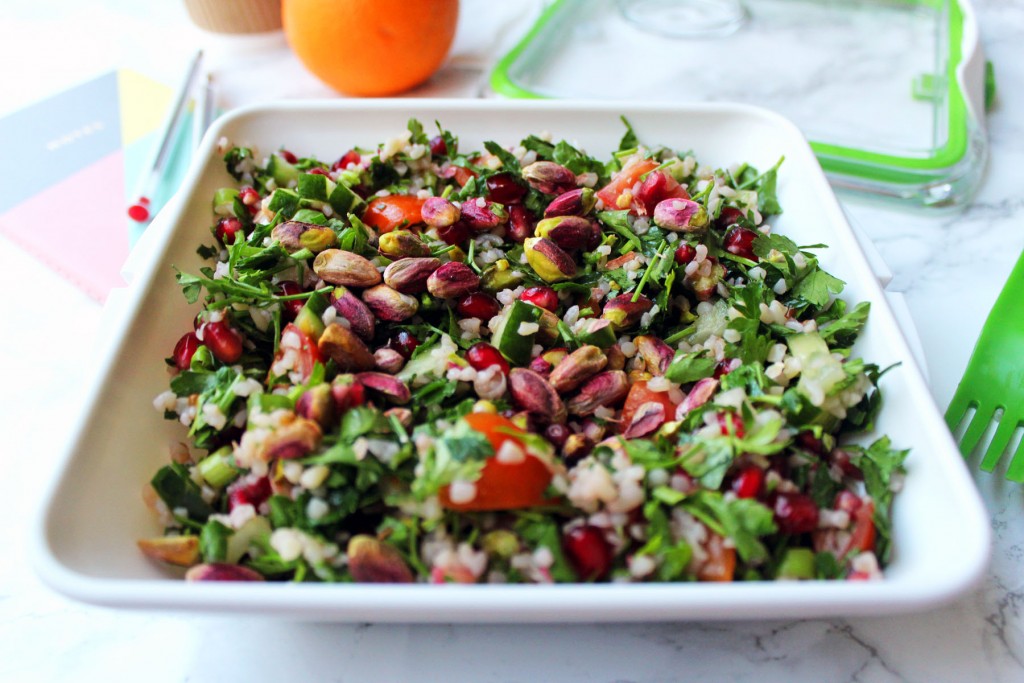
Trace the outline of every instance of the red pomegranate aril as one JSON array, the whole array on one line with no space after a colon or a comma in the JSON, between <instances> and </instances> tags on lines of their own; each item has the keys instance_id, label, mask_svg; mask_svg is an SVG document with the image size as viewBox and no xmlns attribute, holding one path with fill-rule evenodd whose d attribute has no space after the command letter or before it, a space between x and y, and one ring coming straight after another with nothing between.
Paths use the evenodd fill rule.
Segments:
<instances>
[{"instance_id":1,"label":"red pomegranate aril","mask_svg":"<svg viewBox=\"0 0 1024 683\"><path fill-rule=\"evenodd\" d=\"M327 171L323 168L319 167L313 167L306 172L311 174L327 176L329 175Z\"/></svg>"},{"instance_id":2,"label":"red pomegranate aril","mask_svg":"<svg viewBox=\"0 0 1024 683\"><path fill-rule=\"evenodd\" d=\"M440 135L430 138L429 144L430 150L433 155L442 156L448 154L447 144L444 138Z\"/></svg>"},{"instance_id":3,"label":"red pomegranate aril","mask_svg":"<svg viewBox=\"0 0 1024 683\"><path fill-rule=\"evenodd\" d=\"M591 525L582 525L569 530L563 538L563 548L570 562L581 580L600 580L606 577L611 567L613 556L612 550L605 538L601 529Z\"/></svg>"},{"instance_id":4,"label":"red pomegranate aril","mask_svg":"<svg viewBox=\"0 0 1024 683\"><path fill-rule=\"evenodd\" d=\"M719 379L723 376L728 374L739 367L741 364L741 360L737 358L732 358L730 359L723 359L716 364L714 369L713 376L715 379Z\"/></svg>"},{"instance_id":5,"label":"red pomegranate aril","mask_svg":"<svg viewBox=\"0 0 1024 683\"><path fill-rule=\"evenodd\" d=\"M185 370L189 369L192 358L198 348L202 344L194 332L189 332L182 336L175 345L172 356L175 366L180 370Z\"/></svg>"},{"instance_id":6,"label":"red pomegranate aril","mask_svg":"<svg viewBox=\"0 0 1024 683\"><path fill-rule=\"evenodd\" d=\"M229 511L242 504L250 504L257 508L270 497L272 491L270 482L268 477L264 476L252 482L235 487L229 492L228 497Z\"/></svg>"},{"instance_id":7,"label":"red pomegranate aril","mask_svg":"<svg viewBox=\"0 0 1024 683\"><path fill-rule=\"evenodd\" d=\"M527 188L523 185L519 183L511 173L503 172L488 177L486 181L487 193L487 199L494 202L507 205L518 204L526 194Z\"/></svg>"},{"instance_id":8,"label":"red pomegranate aril","mask_svg":"<svg viewBox=\"0 0 1024 683\"><path fill-rule=\"evenodd\" d=\"M696 249L691 245L684 243L676 249L674 257L677 264L685 264L691 262L696 257Z\"/></svg>"},{"instance_id":9,"label":"red pomegranate aril","mask_svg":"<svg viewBox=\"0 0 1024 683\"><path fill-rule=\"evenodd\" d=\"M464 221L459 220L449 226L436 229L438 237L448 245L460 245L466 242L470 234L470 230Z\"/></svg>"},{"instance_id":10,"label":"red pomegranate aril","mask_svg":"<svg viewBox=\"0 0 1024 683\"><path fill-rule=\"evenodd\" d=\"M735 207L724 207L721 211L718 219L717 220L718 226L721 228L727 227L734 224L742 218L743 214L741 210Z\"/></svg>"},{"instance_id":11,"label":"red pomegranate aril","mask_svg":"<svg viewBox=\"0 0 1024 683\"><path fill-rule=\"evenodd\" d=\"M764 479L764 471L755 465L751 464L743 467L733 480L731 488L738 498L756 498L761 490Z\"/></svg>"},{"instance_id":12,"label":"red pomegranate aril","mask_svg":"<svg viewBox=\"0 0 1024 683\"><path fill-rule=\"evenodd\" d=\"M294 165L298 160L297 156L289 150L283 149L279 151L279 156L289 163Z\"/></svg>"},{"instance_id":13,"label":"red pomegranate aril","mask_svg":"<svg viewBox=\"0 0 1024 683\"><path fill-rule=\"evenodd\" d=\"M401 354L407 361L411 356L420 343L417 338L406 330L400 330L393 335L388 342L387 346Z\"/></svg>"},{"instance_id":14,"label":"red pomegranate aril","mask_svg":"<svg viewBox=\"0 0 1024 683\"><path fill-rule=\"evenodd\" d=\"M733 435L738 438L743 438L745 434L744 424L741 417L733 412L727 411L717 413L717 420L722 435Z\"/></svg>"},{"instance_id":15,"label":"red pomegranate aril","mask_svg":"<svg viewBox=\"0 0 1024 683\"><path fill-rule=\"evenodd\" d=\"M819 513L817 506L809 496L796 492L778 494L774 501L773 508L775 522L782 533L795 534L809 533L817 528Z\"/></svg>"},{"instance_id":16,"label":"red pomegranate aril","mask_svg":"<svg viewBox=\"0 0 1024 683\"><path fill-rule=\"evenodd\" d=\"M667 176L662 171L651 171L641 183L634 197L635 201L643 208L643 215L652 215L658 202L664 199L668 182Z\"/></svg>"},{"instance_id":17,"label":"red pomegranate aril","mask_svg":"<svg viewBox=\"0 0 1024 683\"><path fill-rule=\"evenodd\" d=\"M723 243L726 251L735 255L751 260L756 261L757 257L753 250L753 244L759 234L746 228L736 227L729 231L725 236Z\"/></svg>"},{"instance_id":18,"label":"red pomegranate aril","mask_svg":"<svg viewBox=\"0 0 1024 683\"><path fill-rule=\"evenodd\" d=\"M523 301L537 306L553 312L557 310L559 305L559 301L558 296L554 289L544 286L536 286L525 289L521 294L519 298Z\"/></svg>"},{"instance_id":19,"label":"red pomegranate aril","mask_svg":"<svg viewBox=\"0 0 1024 683\"><path fill-rule=\"evenodd\" d=\"M332 171L346 170L351 165L359 165L361 161L361 155L353 149L348 151L340 158L332 164Z\"/></svg>"},{"instance_id":20,"label":"red pomegranate aril","mask_svg":"<svg viewBox=\"0 0 1024 683\"><path fill-rule=\"evenodd\" d=\"M485 342L479 342L468 349L466 353L466 360L472 367L478 371L482 371L492 366L497 365L505 375L511 370L508 362L495 347Z\"/></svg>"},{"instance_id":21,"label":"red pomegranate aril","mask_svg":"<svg viewBox=\"0 0 1024 683\"><path fill-rule=\"evenodd\" d=\"M244 205L250 207L256 206L261 202L261 198L258 192L252 186L244 186L239 193L239 198Z\"/></svg>"},{"instance_id":22,"label":"red pomegranate aril","mask_svg":"<svg viewBox=\"0 0 1024 683\"><path fill-rule=\"evenodd\" d=\"M234 243L238 234L243 233L243 227L240 221L234 217L224 217L219 220L215 230L215 234L218 240L226 246Z\"/></svg>"},{"instance_id":23,"label":"red pomegranate aril","mask_svg":"<svg viewBox=\"0 0 1024 683\"><path fill-rule=\"evenodd\" d=\"M234 363L241 357L243 349L242 339L239 333L223 321L219 321L206 324L203 328L203 342L210 350L214 357L224 363Z\"/></svg>"},{"instance_id":24,"label":"red pomegranate aril","mask_svg":"<svg viewBox=\"0 0 1024 683\"><path fill-rule=\"evenodd\" d=\"M561 448L566 442L569 436L569 430L565 425L557 424L550 424L545 430L545 438L557 448Z\"/></svg>"},{"instance_id":25,"label":"red pomegranate aril","mask_svg":"<svg viewBox=\"0 0 1024 683\"><path fill-rule=\"evenodd\" d=\"M456 308L457 313L464 318L477 318L485 322L485 323L498 314L501 310L501 305L496 299L487 293L478 291L469 294L458 301Z\"/></svg>"},{"instance_id":26,"label":"red pomegranate aril","mask_svg":"<svg viewBox=\"0 0 1024 683\"><path fill-rule=\"evenodd\" d=\"M292 299L281 302L284 310L289 320L293 320L305 305L305 300L301 299ZM292 281L283 281L279 284L282 296L291 296L305 292L297 282Z\"/></svg>"},{"instance_id":27,"label":"red pomegranate aril","mask_svg":"<svg viewBox=\"0 0 1024 683\"><path fill-rule=\"evenodd\" d=\"M349 409L363 405L365 401L365 388L360 382L352 382L351 384L337 383L331 385L331 394L336 408L339 413L343 413Z\"/></svg>"},{"instance_id":28,"label":"red pomegranate aril","mask_svg":"<svg viewBox=\"0 0 1024 683\"><path fill-rule=\"evenodd\" d=\"M803 431L798 433L795 439L797 445L804 450L820 456L824 455L824 447L822 441L814 436L813 432L809 431Z\"/></svg>"},{"instance_id":29,"label":"red pomegranate aril","mask_svg":"<svg viewBox=\"0 0 1024 683\"><path fill-rule=\"evenodd\" d=\"M858 481L863 480L863 473L857 465L853 461L848 451L836 448L828 455L828 460L831 465L839 468L845 476Z\"/></svg>"},{"instance_id":30,"label":"red pomegranate aril","mask_svg":"<svg viewBox=\"0 0 1024 683\"><path fill-rule=\"evenodd\" d=\"M833 506L835 510L844 511L852 515L862 506L863 502L861 498L851 491L844 490L837 493Z\"/></svg>"}]
</instances>

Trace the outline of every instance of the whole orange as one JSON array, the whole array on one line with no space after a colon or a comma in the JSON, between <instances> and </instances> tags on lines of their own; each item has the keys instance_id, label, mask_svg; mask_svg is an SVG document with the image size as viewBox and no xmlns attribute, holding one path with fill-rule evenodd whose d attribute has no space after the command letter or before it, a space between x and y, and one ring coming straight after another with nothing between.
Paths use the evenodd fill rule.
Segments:
<instances>
[{"instance_id":1,"label":"whole orange","mask_svg":"<svg viewBox=\"0 0 1024 683\"><path fill-rule=\"evenodd\" d=\"M327 85L342 93L360 96L381 96L397 94L423 82L439 68L447 55L454 37L458 15L458 0L282 0L282 18L285 35L293 51L309 70Z\"/></svg>"}]
</instances>

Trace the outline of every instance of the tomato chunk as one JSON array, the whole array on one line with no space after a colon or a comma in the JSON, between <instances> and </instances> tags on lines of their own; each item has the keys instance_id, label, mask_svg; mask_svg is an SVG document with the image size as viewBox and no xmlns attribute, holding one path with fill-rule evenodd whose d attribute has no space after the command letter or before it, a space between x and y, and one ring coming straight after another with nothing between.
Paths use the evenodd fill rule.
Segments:
<instances>
[{"instance_id":1,"label":"tomato chunk","mask_svg":"<svg viewBox=\"0 0 1024 683\"><path fill-rule=\"evenodd\" d=\"M424 200L412 195L388 195L381 197L376 197L369 202L361 219L364 223L382 233L387 233L399 227L419 224L423 222L421 211Z\"/></svg>"},{"instance_id":2,"label":"tomato chunk","mask_svg":"<svg viewBox=\"0 0 1024 683\"><path fill-rule=\"evenodd\" d=\"M494 456L485 463L480 478L475 482L476 494L472 501L456 503L451 500L447 486L440 491L440 501L445 508L460 511L478 511L515 509L542 505L548 502L544 494L552 478L551 471L541 459L527 453L521 462L510 463L500 462ZM471 413L464 418L473 430L483 433L497 453L506 441L510 441L526 451L525 443L514 435L523 431L510 420L499 415L486 413Z\"/></svg>"},{"instance_id":3,"label":"tomato chunk","mask_svg":"<svg viewBox=\"0 0 1024 683\"><path fill-rule=\"evenodd\" d=\"M634 157L618 172L613 176L608 184L595 194L602 201L606 210L618 210L630 208L632 201L632 188L640 181L640 177L658 167L658 162L653 160ZM622 206L618 201L628 189L630 195L622 200Z\"/></svg>"},{"instance_id":4,"label":"tomato chunk","mask_svg":"<svg viewBox=\"0 0 1024 683\"><path fill-rule=\"evenodd\" d=\"M270 369L271 376L281 376L292 373L302 382L307 381L311 375L316 363L321 361L318 346L314 340L293 323L289 323L283 328L278 350Z\"/></svg>"}]
</instances>

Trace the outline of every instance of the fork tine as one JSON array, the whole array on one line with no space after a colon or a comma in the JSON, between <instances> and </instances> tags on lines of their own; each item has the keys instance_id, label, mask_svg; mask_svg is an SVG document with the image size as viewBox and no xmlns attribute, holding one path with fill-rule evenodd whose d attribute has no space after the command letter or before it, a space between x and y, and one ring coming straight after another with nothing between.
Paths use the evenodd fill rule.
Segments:
<instances>
[{"instance_id":1,"label":"fork tine","mask_svg":"<svg viewBox=\"0 0 1024 683\"><path fill-rule=\"evenodd\" d=\"M1005 412L1000 420L998 427L985 453L982 461L979 467L982 471L990 472L994 469L1016 430L1020 419Z\"/></svg>"},{"instance_id":2,"label":"fork tine","mask_svg":"<svg viewBox=\"0 0 1024 683\"><path fill-rule=\"evenodd\" d=\"M1008 468L1005 478L1010 481L1018 483L1024 483L1024 438L1015 451L1012 461Z\"/></svg>"},{"instance_id":3,"label":"fork tine","mask_svg":"<svg viewBox=\"0 0 1024 683\"><path fill-rule=\"evenodd\" d=\"M970 406L971 402L962 384L959 385L945 413L945 420L950 430L955 431Z\"/></svg>"},{"instance_id":4,"label":"fork tine","mask_svg":"<svg viewBox=\"0 0 1024 683\"><path fill-rule=\"evenodd\" d=\"M993 411L986 406L979 405L962 437L960 444L960 451L965 457L970 455L987 429L993 417Z\"/></svg>"}]
</instances>

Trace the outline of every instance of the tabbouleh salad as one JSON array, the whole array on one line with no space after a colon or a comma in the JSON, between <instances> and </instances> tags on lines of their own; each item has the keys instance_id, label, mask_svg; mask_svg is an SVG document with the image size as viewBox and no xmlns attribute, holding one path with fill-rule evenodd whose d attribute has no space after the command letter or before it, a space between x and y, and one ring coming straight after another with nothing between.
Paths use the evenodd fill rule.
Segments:
<instances>
[{"instance_id":1,"label":"tabbouleh salad","mask_svg":"<svg viewBox=\"0 0 1024 683\"><path fill-rule=\"evenodd\" d=\"M878 579L890 553L890 510L907 454L884 437L862 446L849 437L871 431L880 406L880 368L850 354L870 307L838 298L844 283L820 267L815 245L799 246L769 226L782 211L775 193L783 161L763 171L744 163L720 170L701 164L689 153L643 144L626 120L618 150L602 160L546 134L469 150L439 124L433 136L415 119L402 134L375 147L350 149L335 161L221 144L227 172L236 182L215 192L209 237L197 251L210 265L176 277L186 300L202 308L167 360L171 385L153 404L188 433L146 488L146 501L165 527L163 536L138 541L145 555L185 568L187 580L512 583Z\"/></svg>"}]
</instances>

